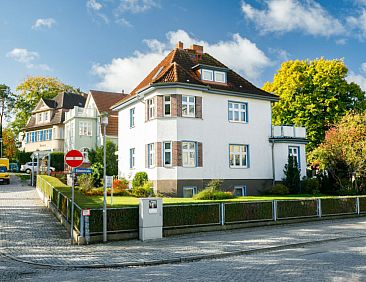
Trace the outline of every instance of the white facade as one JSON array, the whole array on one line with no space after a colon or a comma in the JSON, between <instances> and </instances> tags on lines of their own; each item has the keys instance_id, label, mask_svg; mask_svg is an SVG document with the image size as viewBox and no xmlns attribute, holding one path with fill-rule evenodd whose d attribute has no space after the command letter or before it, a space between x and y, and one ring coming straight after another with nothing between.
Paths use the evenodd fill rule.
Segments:
<instances>
[{"instance_id":1,"label":"white facade","mask_svg":"<svg viewBox=\"0 0 366 282\"><path fill-rule=\"evenodd\" d=\"M119 110L119 175L131 181L136 172L144 171L148 173L149 179L155 181L156 189L160 190L159 181L183 181L218 179L228 180L234 187L238 179L238 185L242 185L246 181L265 181L272 183L275 169L275 180L282 180L284 167L287 162L289 143L275 143L273 153L275 157L272 163L272 144L269 139L272 135L271 116L271 101L239 96L230 96L226 94L215 94L193 89L175 88L162 88L157 89L127 105L122 104ZM146 167L146 144L165 141L188 141L201 142L203 150L203 163L202 167L165 166L149 168ZM178 117L162 117L145 122L145 101L157 95L171 95L173 94L202 97L202 118ZM248 145L248 168L231 168L229 161L229 144ZM247 103L247 122L230 122L228 116L228 107L229 101ZM294 146L300 146L301 171L304 176L306 167L304 145L295 143ZM134 168L130 168L130 149L134 149ZM134 127L130 128L130 111L134 107ZM172 187L173 191L178 187Z\"/></svg>"}]
</instances>

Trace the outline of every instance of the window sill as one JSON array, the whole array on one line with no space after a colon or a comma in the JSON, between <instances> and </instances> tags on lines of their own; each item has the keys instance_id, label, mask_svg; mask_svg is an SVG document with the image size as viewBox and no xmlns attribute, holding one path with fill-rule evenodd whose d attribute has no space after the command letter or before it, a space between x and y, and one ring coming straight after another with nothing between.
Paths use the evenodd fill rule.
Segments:
<instances>
[{"instance_id":1,"label":"window sill","mask_svg":"<svg viewBox=\"0 0 366 282\"><path fill-rule=\"evenodd\" d=\"M230 169L247 169L250 167L244 166L246 167L242 166L229 166Z\"/></svg>"},{"instance_id":2,"label":"window sill","mask_svg":"<svg viewBox=\"0 0 366 282\"><path fill-rule=\"evenodd\" d=\"M230 124L231 123L242 124L248 124L248 122L246 121L236 121L228 120Z\"/></svg>"}]
</instances>

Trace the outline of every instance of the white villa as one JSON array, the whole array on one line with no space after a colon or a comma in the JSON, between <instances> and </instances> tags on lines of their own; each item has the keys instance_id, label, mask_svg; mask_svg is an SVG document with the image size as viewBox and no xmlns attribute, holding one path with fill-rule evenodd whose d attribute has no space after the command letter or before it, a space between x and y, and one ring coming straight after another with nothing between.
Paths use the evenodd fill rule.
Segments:
<instances>
[{"instance_id":1,"label":"white villa","mask_svg":"<svg viewBox=\"0 0 366 282\"><path fill-rule=\"evenodd\" d=\"M258 88L210 55L203 52L203 46L194 45L188 49L183 49L183 45L180 41L177 45L130 94L111 108L118 111L119 123L118 127L119 175L131 180L136 172L145 171L153 182L156 191L190 197L205 186L212 179L221 179L225 190L233 192L238 195L254 195L271 188L275 181L281 181L284 167L290 154L297 158L301 171L301 177L306 175L305 145L307 142L305 128L286 126L271 126L271 107L279 98Z\"/></svg>"}]
</instances>

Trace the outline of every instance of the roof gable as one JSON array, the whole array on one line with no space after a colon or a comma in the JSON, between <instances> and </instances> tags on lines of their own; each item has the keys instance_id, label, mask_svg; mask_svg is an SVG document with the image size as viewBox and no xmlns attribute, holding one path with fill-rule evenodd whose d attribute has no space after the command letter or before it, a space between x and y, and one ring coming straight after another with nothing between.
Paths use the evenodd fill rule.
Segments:
<instances>
[{"instance_id":1,"label":"roof gable","mask_svg":"<svg viewBox=\"0 0 366 282\"><path fill-rule=\"evenodd\" d=\"M118 114L110 109L112 105L113 105L122 99L129 96L128 94L113 92L90 90L90 97L88 97L88 106L94 102L96 108L99 113L104 112L108 112L110 116L111 115L116 115Z\"/></svg>"}]
</instances>

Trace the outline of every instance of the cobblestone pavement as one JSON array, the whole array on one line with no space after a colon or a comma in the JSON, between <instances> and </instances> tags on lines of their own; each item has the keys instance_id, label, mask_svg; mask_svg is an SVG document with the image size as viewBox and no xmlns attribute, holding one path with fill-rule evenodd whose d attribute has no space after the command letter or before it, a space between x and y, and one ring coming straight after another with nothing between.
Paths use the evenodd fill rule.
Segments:
<instances>
[{"instance_id":1,"label":"cobblestone pavement","mask_svg":"<svg viewBox=\"0 0 366 282\"><path fill-rule=\"evenodd\" d=\"M33 263L63 266L76 266L105 265L109 266L124 263L131 263L156 262L163 260L186 258L191 258L195 256L230 253L264 248L285 246L289 244L347 238L358 238L366 235L366 217L337 220L330 220L278 226L264 227L218 232L203 233L165 238L160 240L145 242L134 240L86 246L71 246L66 230L59 224L55 218L43 205L34 189L27 186L21 186L19 182L13 181L12 185L0 185L0 244L2 253L15 258ZM228 259L228 263L233 260Z\"/></svg>"}]
</instances>

